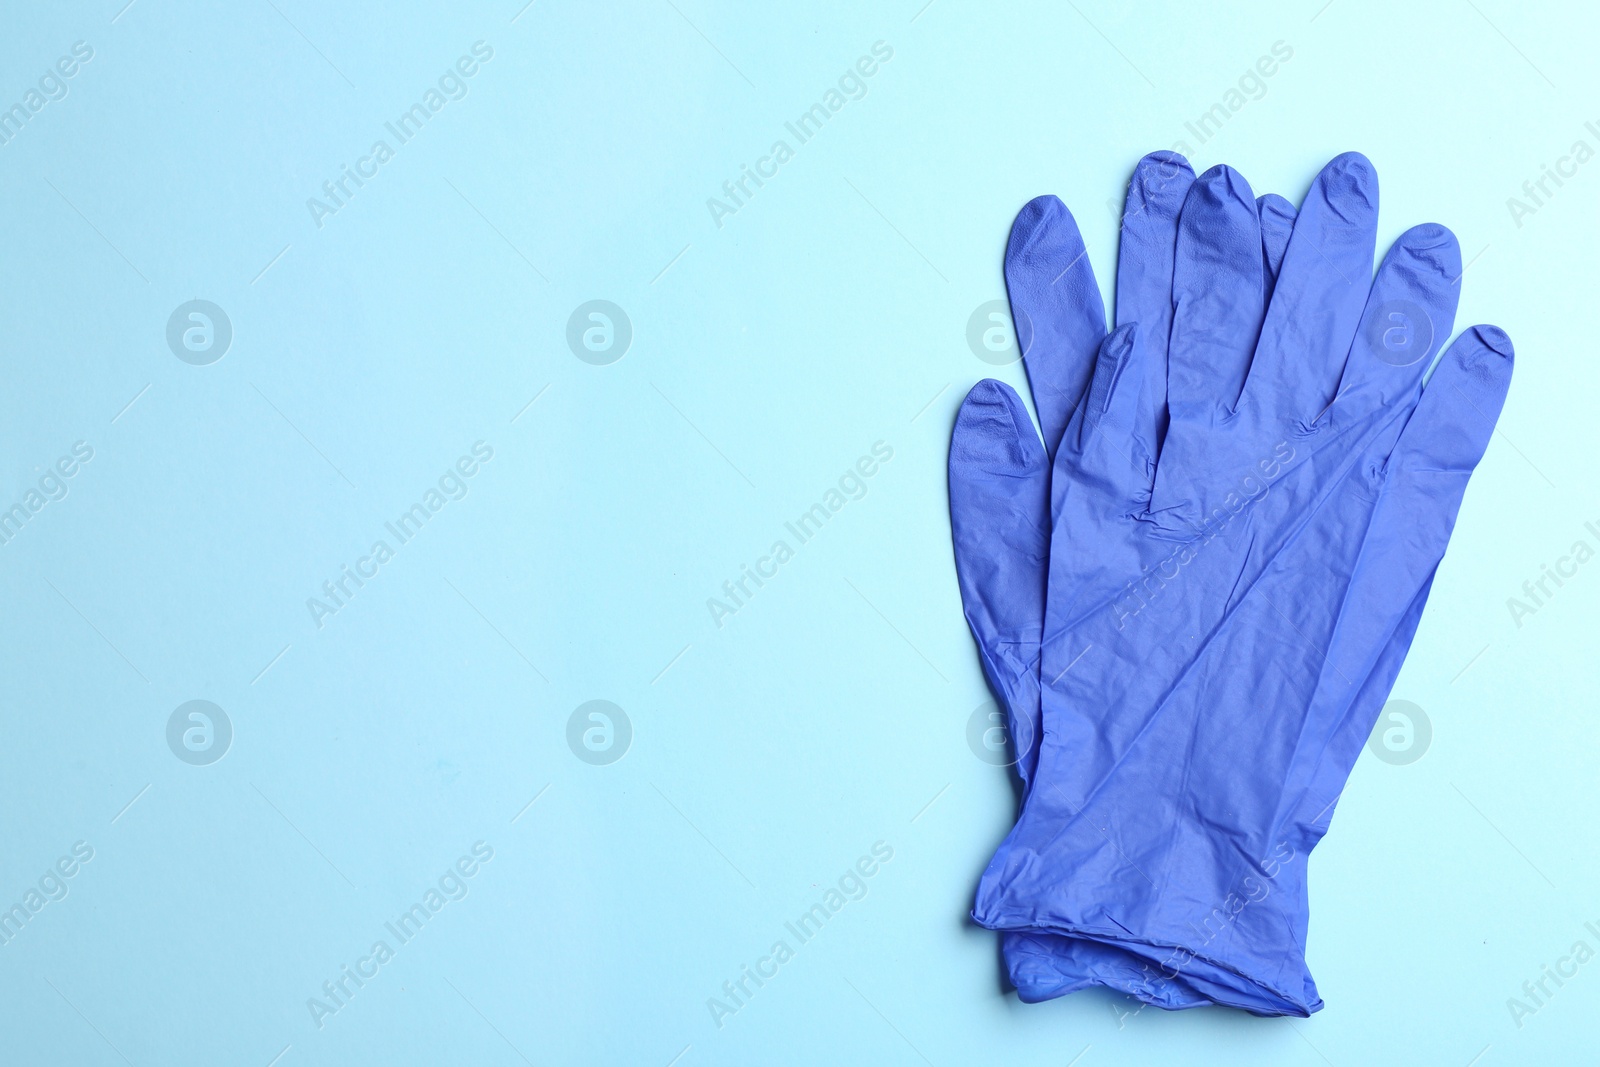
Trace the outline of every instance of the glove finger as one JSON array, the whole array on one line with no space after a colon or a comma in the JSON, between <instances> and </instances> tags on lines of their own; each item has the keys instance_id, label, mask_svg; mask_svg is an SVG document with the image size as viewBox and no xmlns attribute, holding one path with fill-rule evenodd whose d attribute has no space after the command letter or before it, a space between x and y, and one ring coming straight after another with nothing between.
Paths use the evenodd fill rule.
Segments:
<instances>
[{"instance_id":1,"label":"glove finger","mask_svg":"<svg viewBox=\"0 0 1600 1067\"><path fill-rule=\"evenodd\" d=\"M1354 339L1330 414L1334 423L1350 425L1389 405L1415 403L1423 375L1452 329L1460 291L1461 259L1458 241L1446 227L1425 223L1405 232L1389 250L1372 286L1360 327Z\"/></svg>"},{"instance_id":2,"label":"glove finger","mask_svg":"<svg viewBox=\"0 0 1600 1067\"><path fill-rule=\"evenodd\" d=\"M949 490L956 562L964 599L970 592L969 616L976 611L981 621L979 639L1011 640L1037 630L1041 621L1048 546L1048 466L1030 419L1017 394L1005 384L987 378L974 386L960 406L952 436L949 459Z\"/></svg>"},{"instance_id":3,"label":"glove finger","mask_svg":"<svg viewBox=\"0 0 1600 1067\"><path fill-rule=\"evenodd\" d=\"M1275 422L1312 420L1332 398L1371 285L1378 210L1378 178L1369 161L1358 153L1346 153L1329 162L1314 182L1296 219L1241 401L1259 417Z\"/></svg>"},{"instance_id":4,"label":"glove finger","mask_svg":"<svg viewBox=\"0 0 1600 1067\"><path fill-rule=\"evenodd\" d=\"M1075 422L1076 435L1069 432L1075 454L1067 457L1064 446L1061 462L1072 462L1071 477L1081 486L1109 495L1116 504L1142 511L1148 501L1154 464L1134 430L1139 408L1142 377L1139 363L1150 355L1151 348L1138 342L1139 324L1120 326L1104 339L1080 419Z\"/></svg>"},{"instance_id":5,"label":"glove finger","mask_svg":"<svg viewBox=\"0 0 1600 1067\"><path fill-rule=\"evenodd\" d=\"M1104 307L1077 224L1068 209L1055 196L1041 196L1025 205L1012 226L1005 259L1005 274L1014 323L1043 436L1046 456L1053 456L1091 374L1096 352L1106 333Z\"/></svg>"},{"instance_id":6,"label":"glove finger","mask_svg":"<svg viewBox=\"0 0 1600 1067\"><path fill-rule=\"evenodd\" d=\"M976 640L987 679L1005 711L1024 783L1030 778L1039 734L1038 650L1043 619L1049 548L1049 466L1020 397L1008 386L988 378L974 385L958 411L949 454L949 491L955 562L965 615Z\"/></svg>"},{"instance_id":7,"label":"glove finger","mask_svg":"<svg viewBox=\"0 0 1600 1067\"><path fill-rule=\"evenodd\" d=\"M1174 310L1168 361L1168 404L1172 421L1169 433L1198 432L1236 404L1263 321L1263 241L1253 193L1244 178L1231 168L1220 166L1207 171L1194 184L1185 200L1179 225L1172 287Z\"/></svg>"},{"instance_id":8,"label":"glove finger","mask_svg":"<svg viewBox=\"0 0 1600 1067\"><path fill-rule=\"evenodd\" d=\"M1399 619L1444 555L1470 475L1487 447L1510 383L1514 360L1510 338L1493 326L1475 326L1462 335L1445 354L1381 471L1353 471L1354 479L1381 478L1381 488L1340 610L1341 622L1326 658L1345 679L1365 676L1379 651L1373 642L1385 639L1390 620ZM1348 701L1349 693L1327 699Z\"/></svg>"},{"instance_id":9,"label":"glove finger","mask_svg":"<svg viewBox=\"0 0 1600 1067\"><path fill-rule=\"evenodd\" d=\"M1132 432L1140 440L1147 455L1155 456L1167 428L1167 347L1173 315L1172 283L1180 212L1196 176L1185 158L1175 153L1160 150L1141 158L1130 181L1122 220L1116 291L1116 324L1138 323L1140 342L1151 349L1141 361L1141 389Z\"/></svg>"},{"instance_id":10,"label":"glove finger","mask_svg":"<svg viewBox=\"0 0 1600 1067\"><path fill-rule=\"evenodd\" d=\"M1295 223L1297 210L1291 202L1275 194L1265 194L1256 200L1261 229L1266 302L1270 302L1272 294Z\"/></svg>"},{"instance_id":11,"label":"glove finger","mask_svg":"<svg viewBox=\"0 0 1600 1067\"><path fill-rule=\"evenodd\" d=\"M1508 336L1496 326L1480 325L1470 328L1449 347L1430 379L1389 461L1388 468L1414 474L1470 473L1484 454L1505 400L1514 366L1514 349Z\"/></svg>"},{"instance_id":12,"label":"glove finger","mask_svg":"<svg viewBox=\"0 0 1600 1067\"><path fill-rule=\"evenodd\" d=\"M1186 159L1175 153L1159 150L1140 159L1130 180L1122 219L1117 278L1116 321L1119 326L1137 321L1146 332L1154 327L1164 338L1172 318L1172 281L1179 217L1195 177Z\"/></svg>"},{"instance_id":13,"label":"glove finger","mask_svg":"<svg viewBox=\"0 0 1600 1067\"><path fill-rule=\"evenodd\" d=\"M1373 499L1372 489L1378 490L1339 610L1339 625L1327 647L1326 661L1344 685L1367 674L1392 621L1398 619L1444 555L1470 475L1486 449L1509 387L1514 361L1512 343L1497 327L1476 325L1464 333L1446 352L1382 466L1369 458L1349 473L1353 481L1341 498L1352 504ZM1335 695L1318 694L1323 706L1336 706L1352 696L1335 688Z\"/></svg>"},{"instance_id":14,"label":"glove finger","mask_svg":"<svg viewBox=\"0 0 1600 1067\"><path fill-rule=\"evenodd\" d=\"M1150 506L1152 510L1175 515L1203 494L1203 488L1216 478L1218 425L1232 410L1247 375L1264 314L1264 255L1257 205L1246 181L1230 168L1216 166L1197 179L1186 200L1180 221L1173 281L1174 316L1167 356L1169 426L1161 443ZM1195 516L1186 514L1183 521L1195 521Z\"/></svg>"}]
</instances>

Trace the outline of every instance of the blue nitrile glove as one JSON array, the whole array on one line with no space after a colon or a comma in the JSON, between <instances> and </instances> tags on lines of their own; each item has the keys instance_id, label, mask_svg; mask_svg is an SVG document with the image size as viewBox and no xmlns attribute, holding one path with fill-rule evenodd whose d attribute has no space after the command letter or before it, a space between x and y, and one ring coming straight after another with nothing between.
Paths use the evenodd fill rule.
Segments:
<instances>
[{"instance_id":1,"label":"blue nitrile glove","mask_svg":"<svg viewBox=\"0 0 1600 1067\"><path fill-rule=\"evenodd\" d=\"M1208 997L1264 1013L1304 1014L1320 1005L1304 965L1303 859L1322 831L1312 796L1347 775L1364 714L1373 714L1397 668L1392 642L1405 641L1449 534L1467 477L1481 455L1509 382L1510 347L1498 330L1477 327L1450 349L1419 403L1420 373L1453 316L1460 261L1453 238L1440 227L1419 227L1400 238L1367 295L1376 214L1376 180L1364 158L1347 155L1324 170L1297 219L1258 345L1254 339L1263 266L1258 244L1214 263L1216 277L1236 279L1232 297L1219 287L1179 294L1169 349L1169 428L1155 464L1137 387L1147 349L1120 327L1102 347L1089 397L1064 434L1052 481L1054 523L1043 659L1044 737L1023 815L983 877L974 914L986 926L1074 935L1121 949L1188 980L1202 961L1246 992L1211 991ZM1395 315L1428 332L1407 346ZM1219 219L1241 215L1237 197L1217 199ZM1140 995L1120 971L1097 980Z\"/></svg>"},{"instance_id":2,"label":"blue nitrile glove","mask_svg":"<svg viewBox=\"0 0 1600 1067\"><path fill-rule=\"evenodd\" d=\"M1008 387L990 380L979 384L963 406L951 443L950 489L957 564L964 604L992 690L1006 710L1021 780L1025 787L1037 753L1033 744L1039 719L1038 659L1050 523L1048 512L1049 457L1085 386L1105 330L1103 310L1083 243L1069 212L1052 196L1031 201L1018 216L1007 251L1005 271L1015 320L1048 448L1041 449L1022 404ZM1118 323L1148 322L1144 336L1157 339L1143 387L1151 403L1140 408L1150 437L1158 440L1165 423L1165 339L1171 319L1174 261L1181 206L1189 195L1214 200L1210 186L1243 183L1222 167L1207 173L1195 193L1187 163L1171 153L1155 153L1141 161L1130 182L1123 220L1117 284ZM1006 934L1002 942L1009 975L1024 1001L1044 999L1079 987L1123 953L1108 946L1049 935ZM1293 226L1294 207L1278 196L1258 200L1265 294L1269 296ZM1192 276L1205 270L1201 245L1209 236L1225 241L1241 238L1238 232L1190 226L1188 270ZM1140 960L1123 960L1131 976L1140 974Z\"/></svg>"},{"instance_id":3,"label":"blue nitrile glove","mask_svg":"<svg viewBox=\"0 0 1600 1067\"><path fill-rule=\"evenodd\" d=\"M1037 999L1066 992L1082 984L1083 967L1074 967L1075 959L1090 951L1103 964L1117 950L1052 935L1007 934L1006 951L1009 967L1023 999ZM1359 725L1346 731L1347 766L1361 745L1389 689L1421 610L1422 596L1417 601L1402 639L1398 634L1385 654L1393 664L1381 684L1369 682L1367 689L1375 693L1364 715L1353 715L1348 722ZM1266 288L1269 295L1293 220L1293 208L1280 198L1264 197L1258 202L1264 250ZM1060 276L1063 268L1083 256L1081 244L1055 242L1061 246L1061 262L1036 261L1033 266L1049 280ZM1168 1008L1206 1002L1206 998L1190 992L1181 998L1173 994L1181 979L1159 980L1160 999L1150 998ZM1031 285L1014 283L1019 267L1014 263L1008 274L1012 279L1018 322L1027 321ZM1135 290L1130 283L1129 263L1137 265L1138 259L1129 255L1131 243L1125 230L1118 287L1126 294ZM1307 814L1315 819L1329 812L1340 783L1336 781ZM1139 981L1141 971L1154 976L1156 969L1135 964L1128 968L1131 981ZM1136 176L1129 215L1139 212L1139 180ZM1119 320L1129 322L1128 308L1136 304L1124 298L1119 304ZM965 473L959 463L952 468L952 485L959 485ZM1088 288L1096 318L1099 311L1098 290ZM1008 472L1028 479L1027 468ZM1192 974L1203 966L1191 961L1187 970ZM1030 425L1023 431L1031 444L1033 435ZM1047 520L1040 516L1035 524L1041 531ZM962 435L959 429L954 443L959 451ZM1038 378L1038 368L1030 365L1031 376ZM1040 532L1034 540L1041 544L1045 535Z\"/></svg>"}]
</instances>

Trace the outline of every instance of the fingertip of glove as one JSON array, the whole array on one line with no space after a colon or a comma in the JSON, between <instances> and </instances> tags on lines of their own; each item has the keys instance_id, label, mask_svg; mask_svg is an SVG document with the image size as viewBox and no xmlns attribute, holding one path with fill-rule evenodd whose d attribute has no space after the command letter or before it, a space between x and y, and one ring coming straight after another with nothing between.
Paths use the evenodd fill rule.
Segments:
<instances>
[{"instance_id":1,"label":"fingertip of glove","mask_svg":"<svg viewBox=\"0 0 1600 1067\"><path fill-rule=\"evenodd\" d=\"M1082 244L1074 217L1061 200L1053 195L1043 195L1030 200L1019 212L1013 224L1008 243L1007 258L1012 259L1032 253L1041 246L1048 248L1055 244L1070 244L1075 247Z\"/></svg>"},{"instance_id":2,"label":"fingertip of glove","mask_svg":"<svg viewBox=\"0 0 1600 1067\"><path fill-rule=\"evenodd\" d=\"M1012 229L1013 239L1020 233L1029 233L1064 216L1071 218L1070 212L1059 198L1050 193L1033 198L1025 204L1016 217Z\"/></svg>"},{"instance_id":3,"label":"fingertip of glove","mask_svg":"<svg viewBox=\"0 0 1600 1067\"><path fill-rule=\"evenodd\" d=\"M1335 156L1323 169L1316 180L1323 188L1327 199L1331 202L1357 200L1374 211L1377 206L1378 182L1376 171L1369 159L1361 153L1352 151Z\"/></svg>"},{"instance_id":4,"label":"fingertip of glove","mask_svg":"<svg viewBox=\"0 0 1600 1067\"><path fill-rule=\"evenodd\" d=\"M1480 324L1469 328L1463 335L1463 340L1471 339L1459 358L1463 369L1490 375L1499 372L1509 374L1514 362L1514 348L1510 338L1501 328L1492 325Z\"/></svg>"},{"instance_id":5,"label":"fingertip of glove","mask_svg":"<svg viewBox=\"0 0 1600 1067\"><path fill-rule=\"evenodd\" d=\"M986 421L990 419L1003 419L1014 422L1022 410L1022 401L1011 387L993 378L986 378L966 391L966 398L962 402L962 408L955 418L957 422Z\"/></svg>"},{"instance_id":6,"label":"fingertip of glove","mask_svg":"<svg viewBox=\"0 0 1600 1067\"><path fill-rule=\"evenodd\" d=\"M1184 206L1186 215L1196 206L1202 206L1202 211L1226 211L1241 217L1247 212L1253 221L1257 213L1255 196L1247 180L1237 171L1225 165L1216 165L1200 175L1190 191Z\"/></svg>"},{"instance_id":7,"label":"fingertip of glove","mask_svg":"<svg viewBox=\"0 0 1600 1067\"><path fill-rule=\"evenodd\" d=\"M1369 158L1359 151L1346 151L1334 157L1324 168L1324 173L1334 176L1348 176L1354 179L1376 178L1375 169Z\"/></svg>"},{"instance_id":8,"label":"fingertip of glove","mask_svg":"<svg viewBox=\"0 0 1600 1067\"><path fill-rule=\"evenodd\" d=\"M1514 360L1514 348L1508 335L1501 328L1491 325L1481 324L1471 327L1471 331L1483 346L1506 360Z\"/></svg>"},{"instance_id":9,"label":"fingertip of glove","mask_svg":"<svg viewBox=\"0 0 1600 1067\"><path fill-rule=\"evenodd\" d=\"M1155 150L1142 157L1136 166L1136 174L1157 170L1170 172L1175 169L1193 174L1192 167L1186 157L1179 153L1168 150Z\"/></svg>"},{"instance_id":10,"label":"fingertip of glove","mask_svg":"<svg viewBox=\"0 0 1600 1067\"><path fill-rule=\"evenodd\" d=\"M1420 403L1400 439L1388 465L1410 471L1470 473L1483 457L1506 399L1513 367L1513 349L1505 332L1491 325L1476 325L1465 330L1450 347L1425 386Z\"/></svg>"},{"instance_id":11,"label":"fingertip of glove","mask_svg":"<svg viewBox=\"0 0 1600 1067\"><path fill-rule=\"evenodd\" d=\"M1432 223L1425 223L1412 227L1399 237L1394 246L1396 251L1448 278L1453 282L1458 280L1461 272L1461 259L1459 243L1453 232L1443 225Z\"/></svg>"},{"instance_id":12,"label":"fingertip of glove","mask_svg":"<svg viewBox=\"0 0 1600 1067\"><path fill-rule=\"evenodd\" d=\"M1026 470L1042 462L1043 454L1030 419L1015 391L1008 385L993 379L983 379L973 386L961 404L952 438L951 461L953 466L962 463L972 464L987 470Z\"/></svg>"},{"instance_id":13,"label":"fingertip of glove","mask_svg":"<svg viewBox=\"0 0 1600 1067\"><path fill-rule=\"evenodd\" d=\"M1188 160L1178 153L1163 150L1149 153L1139 161L1130 180L1124 217L1125 225L1131 220L1153 221L1145 219L1150 205L1161 203L1168 204L1170 213L1175 214L1194 179L1194 172Z\"/></svg>"},{"instance_id":14,"label":"fingertip of glove","mask_svg":"<svg viewBox=\"0 0 1600 1067\"><path fill-rule=\"evenodd\" d=\"M1458 243L1452 231L1446 226L1436 223L1420 223L1403 232L1399 241L1416 248L1458 247Z\"/></svg>"},{"instance_id":15,"label":"fingertip of glove","mask_svg":"<svg viewBox=\"0 0 1600 1067\"><path fill-rule=\"evenodd\" d=\"M1491 407L1496 410L1506 394L1514 366L1514 350L1510 338L1498 327L1480 324L1467 328L1450 347L1426 387L1431 391L1436 385L1453 387L1443 395L1449 401L1453 392L1458 397L1469 398L1477 416L1486 415Z\"/></svg>"},{"instance_id":16,"label":"fingertip of glove","mask_svg":"<svg viewBox=\"0 0 1600 1067\"><path fill-rule=\"evenodd\" d=\"M1120 361L1126 358L1131 351L1137 338L1138 326L1137 322L1129 322L1117 326L1102 343L1101 352L1113 360Z\"/></svg>"},{"instance_id":17,"label":"fingertip of glove","mask_svg":"<svg viewBox=\"0 0 1600 1067\"><path fill-rule=\"evenodd\" d=\"M1225 189L1234 195L1254 203L1255 197L1247 181L1239 171L1225 164L1218 164L1210 168L1199 176L1197 183L1218 191Z\"/></svg>"},{"instance_id":18,"label":"fingertip of glove","mask_svg":"<svg viewBox=\"0 0 1600 1067\"><path fill-rule=\"evenodd\" d=\"M1292 223L1297 211L1293 204L1285 198L1277 194L1269 193L1260 196L1257 200L1258 211L1262 216L1285 221Z\"/></svg>"},{"instance_id":19,"label":"fingertip of glove","mask_svg":"<svg viewBox=\"0 0 1600 1067\"><path fill-rule=\"evenodd\" d=\"M1119 326L1104 339L1100 348L1094 376L1091 383L1089 403L1089 419L1097 421L1111 408L1118 384L1122 379L1123 373L1132 357L1137 333L1137 323L1130 322Z\"/></svg>"},{"instance_id":20,"label":"fingertip of glove","mask_svg":"<svg viewBox=\"0 0 1600 1067\"><path fill-rule=\"evenodd\" d=\"M1181 178L1191 182L1195 175L1195 167L1189 165L1189 161L1174 152L1151 152L1134 165L1132 187L1147 193L1162 189L1174 179Z\"/></svg>"}]
</instances>

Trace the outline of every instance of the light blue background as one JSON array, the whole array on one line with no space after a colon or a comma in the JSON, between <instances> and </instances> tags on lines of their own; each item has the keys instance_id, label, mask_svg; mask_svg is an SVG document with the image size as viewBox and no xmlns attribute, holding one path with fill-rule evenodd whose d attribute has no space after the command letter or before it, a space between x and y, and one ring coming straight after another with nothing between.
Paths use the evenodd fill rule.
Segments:
<instances>
[{"instance_id":1,"label":"light blue background","mask_svg":"<svg viewBox=\"0 0 1600 1067\"><path fill-rule=\"evenodd\" d=\"M1505 1003L1599 923L1594 642L1600 563L1590 564L1518 628L1505 602L1600 521L1592 332L1600 162L1591 162L1518 226L1506 204L1600 120L1592 10L1499 1L1012 5L953 0L764 7L691 1L463 3L447 13L287 0L6 5L0 43L0 108L12 105L78 40L95 55L0 153L0 507L9 507L80 439L95 456L0 552L6 740L0 762L0 906L10 906L79 840L95 855L0 952L6 1062L96 1064L634 1063L1531 1064L1593 1059L1600 962L1591 963L1518 1028ZM1383 244L1419 220L1451 225L1468 260L1460 321L1502 324L1518 344L1518 374L1394 694L1426 709L1435 737L1422 760L1393 767L1364 754L1312 872L1311 963L1329 1007L1309 1021L1261 1020L1219 1009L1169 1015L1096 991L1028 1007L1001 991L994 936L964 921L976 876L1013 815L1007 775L968 750L965 725L987 694L959 605L949 548L943 461L953 413L967 387L989 373L1021 385L1021 365L992 368L967 347L968 315L1003 292L999 254L1018 206L1053 191L1077 212L1103 287L1111 280L1120 192L1137 157L1174 146L1297 200L1322 162L1347 148L1368 153L1383 179ZM480 440L495 456L344 608L317 628L305 603ZM720 1029L705 1005L878 840L894 859ZM705 204L879 40L894 58L720 229ZM306 1005L479 840L495 857L320 1030ZM720 629L706 605L879 440L893 460ZM494 57L320 229L305 206L478 40ZM168 315L194 297L225 308L235 336L220 362L192 367L166 346ZM219 763L190 767L166 746L167 717L193 698L225 708L235 737ZM625 308L634 338L620 362L595 367L567 348L567 317L591 298ZM567 718L592 698L623 707L634 737L619 763L589 766L567 746ZM1280 40L1294 55L1204 144L1186 130Z\"/></svg>"}]
</instances>

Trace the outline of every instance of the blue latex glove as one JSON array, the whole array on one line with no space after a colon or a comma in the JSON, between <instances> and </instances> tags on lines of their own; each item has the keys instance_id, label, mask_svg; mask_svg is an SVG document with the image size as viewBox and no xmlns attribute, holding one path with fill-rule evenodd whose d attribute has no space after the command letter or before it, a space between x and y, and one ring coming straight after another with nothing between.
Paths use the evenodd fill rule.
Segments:
<instances>
[{"instance_id":1,"label":"blue latex glove","mask_svg":"<svg viewBox=\"0 0 1600 1067\"><path fill-rule=\"evenodd\" d=\"M1024 208L1015 223L1005 259L1008 290L1047 447L1041 450L1023 406L1008 387L988 380L975 388L963 407L951 444L950 487L957 567L966 611L991 687L1006 710L1020 777L1025 787L1035 761L1039 716L1038 666L1050 522L1048 511L1049 458L1087 383L1105 328L1102 306L1083 243L1069 212L1054 197L1041 197ZM1165 428L1165 342L1170 321L1180 209L1188 197L1215 202L1216 189L1248 188L1229 170L1214 167L1192 190L1192 173L1181 156L1157 152L1140 161L1128 188L1119 261L1117 317L1120 325L1143 321L1154 346L1142 387L1150 402L1140 408L1148 438L1158 440ZM1125 954L1113 947L1048 935L1005 934L1002 941L1008 973L1023 1000L1040 1000L1078 988ZM1265 300L1281 264L1296 212L1282 197L1268 196L1257 202ZM1257 239L1253 235L1207 227L1208 211L1200 206L1186 236L1183 270L1190 286L1203 286L1206 263L1218 255L1204 246L1210 240ZM1123 966L1136 980L1142 961L1124 958Z\"/></svg>"},{"instance_id":2,"label":"blue latex glove","mask_svg":"<svg viewBox=\"0 0 1600 1067\"><path fill-rule=\"evenodd\" d=\"M991 927L1070 935L1121 949L1192 982L1203 965L1246 992L1210 990L1207 997L1265 1013L1305 1013L1320 1005L1304 965L1303 859L1322 831L1313 796L1347 774L1373 690L1380 699L1399 664L1390 643L1408 633L1446 543L1467 477L1481 455L1509 382L1510 347L1498 330L1477 327L1451 348L1419 404L1421 372L1453 316L1460 259L1448 231L1422 226L1401 237L1367 295L1376 220L1376 182L1365 159L1349 155L1324 170L1296 221L1258 345L1255 335L1266 274L1259 243L1227 250L1207 267L1234 284L1178 293L1167 370L1171 424L1156 453L1140 399L1146 349L1123 327L1103 344L1088 400L1064 433L1051 486L1054 522L1043 658L1044 739L1022 817L983 877L974 917ZM1398 312L1431 327L1429 338L1397 357L1388 327ZM1237 189L1214 202L1220 224L1243 216ZM1138 994L1120 971L1097 980Z\"/></svg>"}]
</instances>

